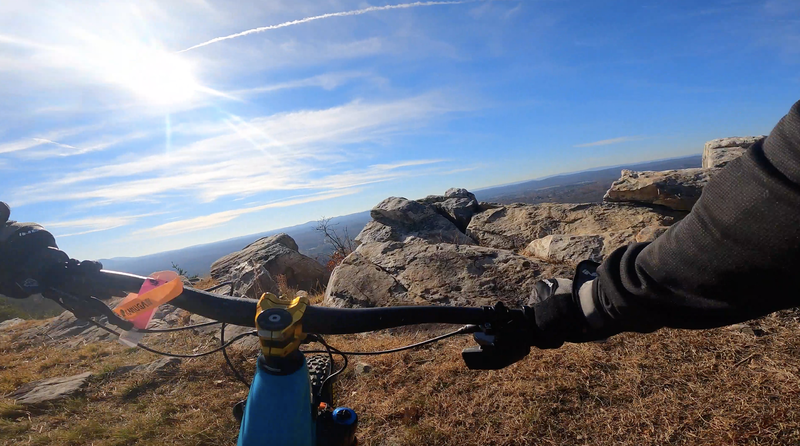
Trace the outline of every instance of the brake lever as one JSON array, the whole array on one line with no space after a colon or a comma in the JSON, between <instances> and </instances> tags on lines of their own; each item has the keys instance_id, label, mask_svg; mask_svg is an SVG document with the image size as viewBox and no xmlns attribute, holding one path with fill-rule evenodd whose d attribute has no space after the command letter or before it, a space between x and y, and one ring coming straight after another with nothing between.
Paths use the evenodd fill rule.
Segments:
<instances>
[{"instance_id":1,"label":"brake lever","mask_svg":"<svg viewBox=\"0 0 800 446\"><path fill-rule=\"evenodd\" d=\"M77 296L51 287L50 290L59 295L67 308L77 319L88 320L93 317L105 316L108 322L126 331L128 331L134 328L133 323L121 318L110 308L104 303L95 297L87 296Z\"/></svg>"},{"instance_id":2,"label":"brake lever","mask_svg":"<svg viewBox=\"0 0 800 446\"><path fill-rule=\"evenodd\" d=\"M521 360L529 354L531 346L528 338L527 319L524 310L509 310L499 301L494 307L483 307L487 314L487 322L481 326L481 331L474 333L473 337L479 346L465 348L462 352L462 358L469 369L476 370L496 370L501 369Z\"/></svg>"}]
</instances>

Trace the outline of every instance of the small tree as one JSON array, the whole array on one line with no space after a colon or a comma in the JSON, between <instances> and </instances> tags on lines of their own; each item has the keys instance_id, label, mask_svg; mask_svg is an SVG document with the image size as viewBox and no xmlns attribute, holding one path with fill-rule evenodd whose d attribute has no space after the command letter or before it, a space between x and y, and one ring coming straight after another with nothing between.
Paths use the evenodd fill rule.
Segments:
<instances>
[{"instance_id":1,"label":"small tree","mask_svg":"<svg viewBox=\"0 0 800 446\"><path fill-rule=\"evenodd\" d=\"M182 268L177 264L175 262L171 262L172 266L172 269L176 271L176 273L180 276L185 277L190 281L195 281L199 279L199 276L195 274L196 275L189 275L188 271Z\"/></svg>"},{"instance_id":2,"label":"small tree","mask_svg":"<svg viewBox=\"0 0 800 446\"><path fill-rule=\"evenodd\" d=\"M324 235L325 242L333 247L334 251L330 256L326 264L327 268L331 271L343 261L345 257L354 251L355 247L355 243L351 238L346 227L343 230L341 235L336 229L334 224L331 224L330 218L323 217L318 222L316 229Z\"/></svg>"}]
</instances>

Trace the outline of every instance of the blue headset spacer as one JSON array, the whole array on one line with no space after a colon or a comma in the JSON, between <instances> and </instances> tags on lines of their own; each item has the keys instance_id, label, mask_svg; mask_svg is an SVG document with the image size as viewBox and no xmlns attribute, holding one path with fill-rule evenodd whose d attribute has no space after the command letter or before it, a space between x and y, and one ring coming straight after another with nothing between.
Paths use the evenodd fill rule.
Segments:
<instances>
[{"instance_id":1,"label":"blue headset spacer","mask_svg":"<svg viewBox=\"0 0 800 446\"><path fill-rule=\"evenodd\" d=\"M345 407L336 408L333 412L332 417L335 423L342 425L352 425L356 421L357 417L355 411L349 408Z\"/></svg>"}]
</instances>

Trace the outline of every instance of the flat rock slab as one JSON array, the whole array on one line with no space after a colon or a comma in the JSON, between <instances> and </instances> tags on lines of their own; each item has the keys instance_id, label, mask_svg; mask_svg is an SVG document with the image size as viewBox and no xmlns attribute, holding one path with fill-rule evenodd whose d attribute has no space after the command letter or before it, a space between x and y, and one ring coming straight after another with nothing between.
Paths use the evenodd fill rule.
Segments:
<instances>
[{"instance_id":1,"label":"flat rock slab","mask_svg":"<svg viewBox=\"0 0 800 446\"><path fill-rule=\"evenodd\" d=\"M605 202L627 202L659 205L682 211L689 211L700 197L714 170L693 168L667 171L640 171L622 170L622 175L620 179L614 182L603 198Z\"/></svg>"},{"instance_id":2,"label":"flat rock slab","mask_svg":"<svg viewBox=\"0 0 800 446\"><path fill-rule=\"evenodd\" d=\"M133 373L137 373L155 375L167 374L175 370L183 361L179 358L164 357L150 363L137 366L130 371Z\"/></svg>"},{"instance_id":3,"label":"flat rock slab","mask_svg":"<svg viewBox=\"0 0 800 446\"><path fill-rule=\"evenodd\" d=\"M0 330L6 330L11 328L23 322L24 322L24 320L19 318L14 318L1 322L0 323Z\"/></svg>"},{"instance_id":4,"label":"flat rock slab","mask_svg":"<svg viewBox=\"0 0 800 446\"><path fill-rule=\"evenodd\" d=\"M554 234L571 235L601 235L605 236L603 252L604 256L621 244L631 243L637 232L648 226L669 226L684 217L686 212L667 209L654 209L622 203L582 204L564 204L545 203L537 205L514 204L489 208L473 217L466 232L482 246L511 250L521 250L534 240Z\"/></svg>"},{"instance_id":5,"label":"flat rock slab","mask_svg":"<svg viewBox=\"0 0 800 446\"><path fill-rule=\"evenodd\" d=\"M587 259L599 262L603 260L602 252L604 245L604 240L602 236L594 235L551 235L532 241L523 253L529 255L548 261L561 262L565 262L575 264Z\"/></svg>"},{"instance_id":6,"label":"flat rock slab","mask_svg":"<svg viewBox=\"0 0 800 446\"><path fill-rule=\"evenodd\" d=\"M25 384L7 397L16 401L17 404L26 405L36 405L56 401L82 392L92 375L90 371L84 373L67 377L57 377Z\"/></svg>"}]
</instances>

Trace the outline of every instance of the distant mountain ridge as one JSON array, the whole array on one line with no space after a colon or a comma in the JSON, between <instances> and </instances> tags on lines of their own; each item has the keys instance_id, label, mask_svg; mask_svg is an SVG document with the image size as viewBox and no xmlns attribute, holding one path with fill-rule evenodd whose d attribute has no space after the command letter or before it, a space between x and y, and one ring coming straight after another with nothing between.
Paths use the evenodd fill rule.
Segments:
<instances>
[{"instance_id":1,"label":"distant mountain ridge","mask_svg":"<svg viewBox=\"0 0 800 446\"><path fill-rule=\"evenodd\" d=\"M601 200L602 196L614 181L620 178L620 172L624 169L643 171L658 171L702 167L702 155L689 156L634 164L615 166L557 175L540 179L521 182L508 185L494 187L473 191L477 198L482 201L497 201L503 203L510 203L517 197L519 202L531 204L537 204L530 201L531 193L551 188L595 184L601 185L599 198L595 196L591 199L572 201L559 200L558 202L595 202Z\"/></svg>"},{"instance_id":2,"label":"distant mountain ridge","mask_svg":"<svg viewBox=\"0 0 800 446\"><path fill-rule=\"evenodd\" d=\"M559 175L475 191L476 197L481 201L505 203L518 202L533 204L545 202L567 203L584 202L599 202L612 183L619 178L622 169L641 170L660 170L681 169L701 166L702 160L700 155L604 168ZM155 271L171 269L174 262L190 274L207 275L213 262L226 255L239 250L258 239L284 232L295 240L301 253L324 262L333 249L325 243L323 234L316 230L317 222L313 221L299 225L231 239L138 257L122 257L100 260L106 269L146 275ZM369 210L353 214L331 218L330 222L341 234L346 229L350 237L355 237L371 219Z\"/></svg>"},{"instance_id":3,"label":"distant mountain ridge","mask_svg":"<svg viewBox=\"0 0 800 446\"><path fill-rule=\"evenodd\" d=\"M161 270L170 270L173 262L190 274L207 275L213 262L226 255L242 249L256 240L283 232L291 236L297 244L301 253L320 260L326 260L331 251L330 247L325 244L324 237L316 228L318 224L315 220L303 224L211 243L137 257L122 257L100 260L106 269L144 275ZM364 212L331 218L330 224L341 234L345 229L354 238L370 219L369 210Z\"/></svg>"}]
</instances>

